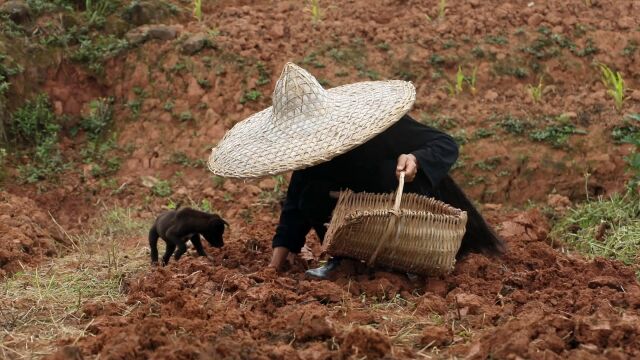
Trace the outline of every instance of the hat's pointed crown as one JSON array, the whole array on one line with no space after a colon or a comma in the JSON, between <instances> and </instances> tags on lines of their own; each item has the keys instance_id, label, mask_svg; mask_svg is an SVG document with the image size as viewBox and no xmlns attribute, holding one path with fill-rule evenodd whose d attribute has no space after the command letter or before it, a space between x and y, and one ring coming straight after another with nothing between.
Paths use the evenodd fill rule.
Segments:
<instances>
[{"instance_id":1,"label":"hat's pointed crown","mask_svg":"<svg viewBox=\"0 0 640 360\"><path fill-rule=\"evenodd\" d=\"M277 82L274 90L272 99L273 103L273 112L275 123L285 123L294 120L302 115L311 114L317 115L326 113L328 95L316 79L308 72L293 63L286 63L280 77Z\"/></svg>"}]
</instances>

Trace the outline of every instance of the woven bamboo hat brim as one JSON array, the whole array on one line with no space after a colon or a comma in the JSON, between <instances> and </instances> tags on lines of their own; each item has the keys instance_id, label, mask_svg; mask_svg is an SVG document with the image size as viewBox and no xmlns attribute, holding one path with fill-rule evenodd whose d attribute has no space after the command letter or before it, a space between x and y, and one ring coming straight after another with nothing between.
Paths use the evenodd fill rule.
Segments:
<instances>
[{"instance_id":1,"label":"woven bamboo hat brim","mask_svg":"<svg viewBox=\"0 0 640 360\"><path fill-rule=\"evenodd\" d=\"M410 110L415 100L415 87L409 82L397 80L359 82L325 90L311 74L293 63L286 63L272 96L273 106L261 111L238 123L230 130L213 150L209 159L209 169L216 175L234 178L253 178L306 168L327 161L360 145L384 131Z\"/></svg>"}]
</instances>

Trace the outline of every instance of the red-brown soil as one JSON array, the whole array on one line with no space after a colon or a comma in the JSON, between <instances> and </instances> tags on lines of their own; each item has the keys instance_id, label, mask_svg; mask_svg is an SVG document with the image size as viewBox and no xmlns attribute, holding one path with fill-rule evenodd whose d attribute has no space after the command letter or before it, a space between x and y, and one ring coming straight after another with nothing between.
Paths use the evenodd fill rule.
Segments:
<instances>
[{"instance_id":1,"label":"red-brown soil","mask_svg":"<svg viewBox=\"0 0 640 360\"><path fill-rule=\"evenodd\" d=\"M548 244L546 221L536 210L507 216L502 222L500 233L507 239L509 250L501 260L474 254L461 261L450 276L411 281L404 275L381 272L349 278L343 275L334 281L308 281L297 268L281 275L263 269L269 254L254 252L240 241L255 235L264 238L268 232L250 232L232 236L229 246L215 253L213 263L189 256L164 268L154 268L127 283L127 303L133 310L117 304L86 304L84 310L91 335L75 344L85 356L115 359L249 358L258 359L408 358L416 358L423 347L439 347L441 358L456 355L475 359L520 357L534 359L577 358L631 358L640 356L640 290L632 270L616 262L605 260L590 261L560 253ZM407 324L412 324L412 343L392 345ZM407 301L390 304L398 296Z\"/></svg>"},{"instance_id":2,"label":"red-brown soil","mask_svg":"<svg viewBox=\"0 0 640 360\"><path fill-rule=\"evenodd\" d=\"M38 207L33 200L8 193L0 190L0 279L19 270L24 266L35 265L43 256L50 257L56 255L61 245L66 245L59 233L54 227L51 218Z\"/></svg>"},{"instance_id":3,"label":"red-brown soil","mask_svg":"<svg viewBox=\"0 0 640 360\"><path fill-rule=\"evenodd\" d=\"M67 229L80 231L104 204L131 207L140 218L150 219L167 204L168 198L154 197L143 179L148 176L171 181L173 202L206 201L232 225L223 249L209 249L213 262L190 256L125 280L126 303L86 302L78 328L88 327L86 337L61 340L56 358L145 359L205 359L209 358L282 359L440 358L505 359L615 359L640 358L640 289L632 269L612 260L589 260L553 247L547 236L549 224L540 211L509 211L529 203L561 210L588 195L608 194L621 190L626 180L624 155L632 148L612 143L611 130L623 122L623 114L640 113L640 50L622 56L626 48L640 41L640 2L612 0L571 1L448 0L444 18L438 18L436 1L389 0L379 1L352 0L330 5L321 1L324 18L315 25L301 1L220 1L204 2L202 23L183 16L163 20L179 29L177 41L152 40L107 61L103 78L96 79L71 62L39 74L49 74L43 84L58 112L77 116L92 97L115 96L115 128L122 165L111 187L75 168L56 183L44 182L36 186L4 181L8 192L33 199L37 204L4 194L10 212L0 211L0 227L11 226L0 235L0 263L7 244L20 255L0 271L19 269L16 260L30 264L53 250L49 227L48 210ZM202 164L215 144L233 124L271 104L270 93L282 67L287 60L301 64L330 87L371 78L408 78L417 86L417 100L411 115L420 120L438 119L450 133L467 134L459 165L452 173L508 241L508 253L498 260L474 254L460 261L453 274L440 278L418 279L380 271L370 275L340 276L336 281L310 281L303 278L304 267L318 265L313 255L280 275L264 269L270 257L270 240L279 216L273 196L275 180L243 181L213 179ZM572 135L566 144L556 147L529 139L530 128L513 135L499 125L509 114L541 130L562 114L585 135ZM616 112L594 65L600 61L622 72L630 90L622 112ZM444 85L454 78L459 64L467 75L477 66L477 92L449 96ZM213 45L192 56L180 52L182 37L217 31ZM551 42L534 55L529 51L541 37L540 26L553 33L553 39L569 38L576 46L574 51ZM82 137L63 137L64 156L75 159L83 144ZM527 85L536 85L542 73L546 87L542 102L534 103L527 91ZM263 95L256 101L243 101L244 93L255 88ZM174 162L177 152L200 164ZM310 246L317 258L319 246L310 235ZM509 74L519 69L529 72L520 78ZM24 214L18 222L5 214ZM590 41L599 50L589 53ZM261 76L258 61L267 72ZM11 94L13 100L27 94Z\"/></svg>"}]
</instances>

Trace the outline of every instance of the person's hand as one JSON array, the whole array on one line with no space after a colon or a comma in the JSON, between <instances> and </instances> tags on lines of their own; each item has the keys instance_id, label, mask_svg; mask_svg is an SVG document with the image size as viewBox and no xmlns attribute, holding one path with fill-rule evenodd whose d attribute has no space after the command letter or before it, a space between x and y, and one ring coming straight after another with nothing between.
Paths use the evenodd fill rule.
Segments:
<instances>
[{"instance_id":1,"label":"person's hand","mask_svg":"<svg viewBox=\"0 0 640 360\"><path fill-rule=\"evenodd\" d=\"M412 154L403 154L399 156L396 169L396 175L399 180L401 171L405 171L405 182L409 183L413 181L417 173L418 167L418 163L416 157Z\"/></svg>"}]
</instances>

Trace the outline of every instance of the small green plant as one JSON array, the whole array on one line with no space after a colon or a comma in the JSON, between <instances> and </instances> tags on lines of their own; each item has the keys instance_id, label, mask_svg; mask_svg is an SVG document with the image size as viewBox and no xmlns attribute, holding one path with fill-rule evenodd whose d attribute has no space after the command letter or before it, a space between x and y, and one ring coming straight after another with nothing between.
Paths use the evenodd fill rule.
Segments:
<instances>
[{"instance_id":1,"label":"small green plant","mask_svg":"<svg viewBox=\"0 0 640 360\"><path fill-rule=\"evenodd\" d=\"M265 65L263 62L259 61L260 62L257 62L256 66L258 73L258 78L256 82L256 85L260 86L265 85L271 82L270 75L270 74Z\"/></svg>"},{"instance_id":2,"label":"small green plant","mask_svg":"<svg viewBox=\"0 0 640 360\"><path fill-rule=\"evenodd\" d=\"M96 139L110 127L113 115L113 106L114 98L100 98L90 102L89 107L89 114L82 118L80 125L87 134L90 139Z\"/></svg>"},{"instance_id":3,"label":"small green plant","mask_svg":"<svg viewBox=\"0 0 640 360\"><path fill-rule=\"evenodd\" d=\"M253 89L252 90L246 91L245 92L240 100L240 104L244 104L250 101L254 102L261 98L262 94L259 90Z\"/></svg>"},{"instance_id":4,"label":"small green plant","mask_svg":"<svg viewBox=\"0 0 640 360\"><path fill-rule=\"evenodd\" d=\"M458 66L458 70L456 74L455 93L458 94L462 93L463 89L463 85L465 78L465 77L462 71L461 66Z\"/></svg>"},{"instance_id":5,"label":"small green plant","mask_svg":"<svg viewBox=\"0 0 640 360\"><path fill-rule=\"evenodd\" d=\"M544 85L543 83L543 79L544 78L540 77L539 82L537 86L534 86L530 84L527 86L527 90L532 99L533 99L534 103L537 103L541 101L543 94Z\"/></svg>"},{"instance_id":6,"label":"small green plant","mask_svg":"<svg viewBox=\"0 0 640 360\"><path fill-rule=\"evenodd\" d=\"M173 101L169 100L167 100L163 106L163 109L167 112L172 112L174 105Z\"/></svg>"},{"instance_id":7,"label":"small green plant","mask_svg":"<svg viewBox=\"0 0 640 360\"><path fill-rule=\"evenodd\" d=\"M153 184L151 188L152 194L159 197L167 197L171 195L173 191L172 190L171 183L167 180L160 180Z\"/></svg>"},{"instance_id":8,"label":"small green plant","mask_svg":"<svg viewBox=\"0 0 640 360\"><path fill-rule=\"evenodd\" d=\"M586 134L586 131L577 129L575 125L570 122L568 118L560 115L554 123L542 129L531 131L530 138L535 141L546 142L550 143L555 147L561 147L565 145L571 135L578 134Z\"/></svg>"},{"instance_id":9,"label":"small green plant","mask_svg":"<svg viewBox=\"0 0 640 360\"><path fill-rule=\"evenodd\" d=\"M179 120L184 122L189 121L195 119L190 111L184 111L179 114Z\"/></svg>"},{"instance_id":10,"label":"small green plant","mask_svg":"<svg viewBox=\"0 0 640 360\"><path fill-rule=\"evenodd\" d=\"M468 82L470 91L473 96L477 93L477 89L476 85L477 81L477 74L478 66L474 66L471 76L464 79Z\"/></svg>"},{"instance_id":11,"label":"small green plant","mask_svg":"<svg viewBox=\"0 0 640 360\"><path fill-rule=\"evenodd\" d=\"M531 124L528 122L526 122L519 118L510 115L506 115L499 123L499 126L503 128L507 132L516 135L523 135L525 131L531 127Z\"/></svg>"},{"instance_id":12,"label":"small green plant","mask_svg":"<svg viewBox=\"0 0 640 360\"><path fill-rule=\"evenodd\" d=\"M320 7L319 0L309 0L308 6L306 10L306 11L310 13L312 20L313 24L317 24L322 19L323 13L322 9Z\"/></svg>"},{"instance_id":13,"label":"small green plant","mask_svg":"<svg viewBox=\"0 0 640 360\"><path fill-rule=\"evenodd\" d=\"M94 26L100 28L104 27L106 21L106 17L111 13L117 9L117 2L112 1L108 0L85 0L85 15L87 19L89 26Z\"/></svg>"},{"instance_id":14,"label":"small green plant","mask_svg":"<svg viewBox=\"0 0 640 360\"><path fill-rule=\"evenodd\" d=\"M445 15L447 5L446 0L440 0L438 4L438 18L443 19Z\"/></svg>"},{"instance_id":15,"label":"small green plant","mask_svg":"<svg viewBox=\"0 0 640 360\"><path fill-rule=\"evenodd\" d=\"M193 16L199 21L202 21L202 15L203 17L202 10L202 0L194 0Z\"/></svg>"},{"instance_id":16,"label":"small green plant","mask_svg":"<svg viewBox=\"0 0 640 360\"><path fill-rule=\"evenodd\" d=\"M207 79L197 79L197 82L200 87L204 89L209 89L211 88L211 84L209 80Z\"/></svg>"},{"instance_id":17,"label":"small green plant","mask_svg":"<svg viewBox=\"0 0 640 360\"><path fill-rule=\"evenodd\" d=\"M600 69L602 74L602 81L604 85L607 89L607 93L614 99L615 107L618 112L620 112L624 103L625 99L626 86L623 78L620 72L615 72L608 67L607 65L603 64L599 64Z\"/></svg>"},{"instance_id":18,"label":"small green plant","mask_svg":"<svg viewBox=\"0 0 640 360\"><path fill-rule=\"evenodd\" d=\"M625 47L622 52L622 55L628 57L633 57L636 52L638 48L638 42L635 40L631 39L630 41L629 39Z\"/></svg>"}]
</instances>

